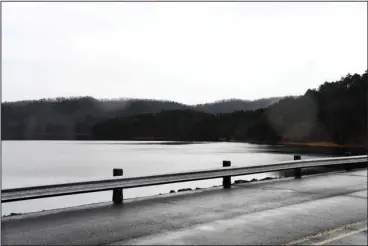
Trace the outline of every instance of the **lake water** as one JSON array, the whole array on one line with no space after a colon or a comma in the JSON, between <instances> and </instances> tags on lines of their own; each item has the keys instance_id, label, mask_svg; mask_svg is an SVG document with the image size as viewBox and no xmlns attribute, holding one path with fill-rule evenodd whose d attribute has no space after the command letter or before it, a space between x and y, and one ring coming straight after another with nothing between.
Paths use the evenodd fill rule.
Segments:
<instances>
[{"instance_id":1,"label":"lake water","mask_svg":"<svg viewBox=\"0 0 368 246\"><path fill-rule=\"evenodd\" d=\"M124 177L140 176L221 167L223 160L230 160L233 166L250 166L273 163L274 162L292 160L294 153L285 153L275 152L276 146L259 145L240 143L201 143L185 144L165 142L104 141L2 141L2 189L29 186L112 178L112 168L124 168ZM100 192L24 201L2 204L2 214L31 212L86 204L111 201L112 191ZM131 189L124 190L124 199L130 198L154 195L161 193L167 193L171 190L177 190L181 188L211 187L217 185L221 185L222 179L215 179L211 180L197 181ZM268 176L275 177L277 173L250 175L242 177L234 177L232 181L239 179L263 178ZM321 155L302 155L302 159L321 157Z\"/></svg>"}]
</instances>

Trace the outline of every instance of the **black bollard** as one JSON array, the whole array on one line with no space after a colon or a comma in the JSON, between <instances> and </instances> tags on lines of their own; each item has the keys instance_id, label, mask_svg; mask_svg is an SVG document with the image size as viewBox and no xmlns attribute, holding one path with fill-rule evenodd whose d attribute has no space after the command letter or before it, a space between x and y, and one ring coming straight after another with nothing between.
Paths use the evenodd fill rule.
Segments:
<instances>
[{"instance_id":1,"label":"black bollard","mask_svg":"<svg viewBox=\"0 0 368 246\"><path fill-rule=\"evenodd\" d=\"M294 169L295 180L296 179L301 179L302 175L301 170L301 168L298 168ZM294 155L294 160L301 160L301 156L299 155Z\"/></svg>"},{"instance_id":2,"label":"black bollard","mask_svg":"<svg viewBox=\"0 0 368 246\"><path fill-rule=\"evenodd\" d=\"M354 168L354 164L352 163L345 163L347 164L343 164L343 169L346 171L350 171ZM349 152L345 152L345 156L351 156L351 153Z\"/></svg>"},{"instance_id":3,"label":"black bollard","mask_svg":"<svg viewBox=\"0 0 368 246\"><path fill-rule=\"evenodd\" d=\"M113 195L112 199L114 204L122 204L123 202L123 193L122 188L116 188L114 189L113 190ZM123 169L113 169L113 176L123 176Z\"/></svg>"},{"instance_id":4,"label":"black bollard","mask_svg":"<svg viewBox=\"0 0 368 246\"><path fill-rule=\"evenodd\" d=\"M223 188L231 188L231 176L224 176L223 179ZM223 167L230 167L231 165L231 161L223 161Z\"/></svg>"}]
</instances>

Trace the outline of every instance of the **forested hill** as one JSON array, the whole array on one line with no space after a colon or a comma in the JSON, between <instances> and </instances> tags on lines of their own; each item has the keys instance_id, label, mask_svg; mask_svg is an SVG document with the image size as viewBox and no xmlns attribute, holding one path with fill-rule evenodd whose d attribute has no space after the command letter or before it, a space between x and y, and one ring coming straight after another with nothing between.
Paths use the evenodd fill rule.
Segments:
<instances>
[{"instance_id":1,"label":"forested hill","mask_svg":"<svg viewBox=\"0 0 368 246\"><path fill-rule=\"evenodd\" d=\"M223 100L212 103L200 104L194 106L194 109L208 113L216 114L217 113L231 113L235 111L240 111L255 110L268 107L269 106L281 100L283 98L281 97L274 97L272 98L268 98L260 99L252 101L247 100L233 99Z\"/></svg>"},{"instance_id":2,"label":"forested hill","mask_svg":"<svg viewBox=\"0 0 368 246\"><path fill-rule=\"evenodd\" d=\"M302 97L288 97L279 101L265 109L259 109L252 111L241 111L225 114L213 114L188 110L182 110L164 111L157 114L146 114L110 120L96 124L93 128L93 138L103 140L170 140L193 141L210 141L233 140L268 144L284 142L331 142L344 145L358 145L367 146L367 96L368 90L367 71L363 74L348 75L335 82L326 82L317 89L308 90Z\"/></svg>"},{"instance_id":3,"label":"forested hill","mask_svg":"<svg viewBox=\"0 0 368 246\"><path fill-rule=\"evenodd\" d=\"M217 141L230 140L269 144L284 142L331 142L345 145L350 144L367 146L367 104L368 84L367 71L363 74L348 75L335 82L326 82L317 88L306 91L303 96L283 98L275 103L265 99L266 104L260 105L252 109L248 108L229 113L223 105L227 103L231 107L242 104L235 100L217 102L213 104L190 106L173 102L146 100L129 100L101 101L91 98L64 99L9 103L2 103L2 139L85 139L108 140L170 140L193 141ZM216 104L219 110L213 109Z\"/></svg>"},{"instance_id":4,"label":"forested hill","mask_svg":"<svg viewBox=\"0 0 368 246\"><path fill-rule=\"evenodd\" d=\"M282 98L269 98L253 101L237 100L239 99L224 100L212 103L191 106L170 101L139 99L98 100L91 97L80 97L78 98L66 98L46 99L30 101L8 102L2 103L2 140L32 140L47 139L56 140L91 139L92 135L92 126L99 122L118 117L127 117L141 114L158 113L164 110L193 110L214 113L224 113L233 112L237 110L249 110L266 107Z\"/></svg>"}]
</instances>

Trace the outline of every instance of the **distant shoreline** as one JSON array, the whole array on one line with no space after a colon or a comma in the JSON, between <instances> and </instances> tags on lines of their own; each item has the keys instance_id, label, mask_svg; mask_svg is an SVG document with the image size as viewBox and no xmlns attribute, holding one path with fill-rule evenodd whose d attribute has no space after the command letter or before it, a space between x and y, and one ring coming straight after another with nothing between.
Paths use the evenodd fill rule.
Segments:
<instances>
[{"instance_id":1,"label":"distant shoreline","mask_svg":"<svg viewBox=\"0 0 368 246\"><path fill-rule=\"evenodd\" d=\"M270 147L274 147L277 149L276 152L298 152L307 154L308 153L332 154L335 155L351 155L368 154L368 147L363 145L355 144L339 144L332 142L304 142L282 141L278 142L256 141L244 141L228 139L227 141L223 139L216 141L185 141L154 139L148 139L136 139L114 140L100 140L91 139L79 140L67 140L63 139L57 140L40 139L28 140L1 140L4 141L41 141L64 142L66 141L77 142L81 141L86 142L111 142L120 142L123 144L155 144L172 145L193 144L216 143L242 143L260 145L266 145ZM122 143L127 141L128 143ZM136 142L134 143L129 143L130 142Z\"/></svg>"},{"instance_id":2,"label":"distant shoreline","mask_svg":"<svg viewBox=\"0 0 368 246\"><path fill-rule=\"evenodd\" d=\"M296 142L282 141L278 144L287 145L311 147L323 147L342 148L351 148L364 149L368 149L367 146L355 144L339 144L331 142Z\"/></svg>"},{"instance_id":3,"label":"distant shoreline","mask_svg":"<svg viewBox=\"0 0 368 246\"><path fill-rule=\"evenodd\" d=\"M278 146L282 145L284 146L307 147L314 147L337 148L343 148L364 149L368 150L368 146L361 145L357 144L339 144L332 142L304 142L282 141L276 143L274 142L260 141L262 142L256 141L251 141L231 140L225 141L227 140L209 141L211 140L197 141L190 140L186 141L174 140L169 140L146 138L141 138L139 139L128 139L114 140L108 139L104 140L100 139L4 139L1 141L84 141L88 142L92 141L101 142L105 141L128 142L163 142L171 144L180 144L203 143L208 143L212 142L214 143L218 142L241 143L256 144L260 145L264 144L274 146Z\"/></svg>"},{"instance_id":4,"label":"distant shoreline","mask_svg":"<svg viewBox=\"0 0 368 246\"><path fill-rule=\"evenodd\" d=\"M340 156L359 155L364 155L368 153L368 149L366 146L355 144L346 144L342 145L331 142L289 142L283 141L279 142L279 146L282 146L283 151L288 151L292 152L294 151L302 153L316 153L336 155Z\"/></svg>"}]
</instances>

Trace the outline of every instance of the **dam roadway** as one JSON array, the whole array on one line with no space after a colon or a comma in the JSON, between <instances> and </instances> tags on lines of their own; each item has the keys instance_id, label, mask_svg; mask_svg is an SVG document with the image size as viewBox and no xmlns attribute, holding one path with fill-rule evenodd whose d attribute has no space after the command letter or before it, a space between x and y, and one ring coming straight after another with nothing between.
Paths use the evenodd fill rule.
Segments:
<instances>
[{"instance_id":1,"label":"dam roadway","mask_svg":"<svg viewBox=\"0 0 368 246\"><path fill-rule=\"evenodd\" d=\"M250 244L297 245L304 244L327 245L367 245L367 169L306 176L301 179L289 178L233 185L231 189L225 189L221 187L142 198L124 200L124 205L115 205L108 203L96 204L6 217L2 217L1 230L1 245L12 245L16 244L27 245L84 245L197 244L209 245L218 244Z\"/></svg>"}]
</instances>

